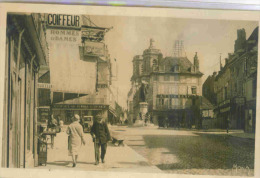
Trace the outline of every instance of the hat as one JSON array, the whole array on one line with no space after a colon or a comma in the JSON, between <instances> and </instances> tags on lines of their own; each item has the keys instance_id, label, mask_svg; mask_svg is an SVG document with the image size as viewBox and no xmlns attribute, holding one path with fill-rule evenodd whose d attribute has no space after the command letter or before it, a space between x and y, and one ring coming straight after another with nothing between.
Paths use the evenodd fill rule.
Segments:
<instances>
[{"instance_id":1,"label":"hat","mask_svg":"<svg viewBox=\"0 0 260 178\"><path fill-rule=\"evenodd\" d=\"M97 114L96 117L97 120L102 119L102 115L101 114Z\"/></svg>"},{"instance_id":2,"label":"hat","mask_svg":"<svg viewBox=\"0 0 260 178\"><path fill-rule=\"evenodd\" d=\"M75 114L74 117L74 121L79 121L80 120L80 116L77 114Z\"/></svg>"}]
</instances>

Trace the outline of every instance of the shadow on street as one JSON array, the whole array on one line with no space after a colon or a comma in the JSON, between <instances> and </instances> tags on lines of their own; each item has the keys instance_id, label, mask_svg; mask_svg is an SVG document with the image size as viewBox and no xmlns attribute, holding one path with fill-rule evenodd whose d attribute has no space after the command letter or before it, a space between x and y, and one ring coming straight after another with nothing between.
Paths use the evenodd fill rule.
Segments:
<instances>
[{"instance_id":1,"label":"shadow on street","mask_svg":"<svg viewBox=\"0 0 260 178\"><path fill-rule=\"evenodd\" d=\"M234 137L227 135L202 134L198 134L198 137L190 136L159 135L144 135L143 138L146 146L148 150L158 148L163 148L169 150L169 152L161 152L164 154L170 154L175 155L178 159L178 161L173 163L163 163L155 165L162 170L175 169L232 169L236 165L245 168L254 169L254 140Z\"/></svg>"}]
</instances>

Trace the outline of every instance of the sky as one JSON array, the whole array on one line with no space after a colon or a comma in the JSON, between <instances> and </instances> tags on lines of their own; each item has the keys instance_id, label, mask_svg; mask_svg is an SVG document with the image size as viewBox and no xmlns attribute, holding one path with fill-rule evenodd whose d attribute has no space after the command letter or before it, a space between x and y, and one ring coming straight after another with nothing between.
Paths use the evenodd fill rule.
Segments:
<instances>
[{"instance_id":1,"label":"sky","mask_svg":"<svg viewBox=\"0 0 260 178\"><path fill-rule=\"evenodd\" d=\"M113 81L115 92L118 86L118 102L125 108L127 107L126 102L128 93L131 87L130 79L132 75L133 67L132 62L134 55L142 55L143 51L149 47L150 38L154 39L154 44L157 49L160 49L164 57L169 56L173 56L173 50L175 40L183 40L185 53L189 60L193 63L193 57L197 51L200 64L200 70L203 74L202 81L204 82L207 77L215 71L219 71L219 65L220 53L223 65L228 54L229 53L233 53L235 40L237 39L237 29L245 28L246 34L247 39L253 31L258 26L258 22L254 21L214 20L202 19L182 19L159 17L133 17L111 16L89 16L92 21L98 26L105 27L113 27L110 31L106 33L105 42L108 47L111 59L115 59L118 67L118 74L117 81ZM115 61L113 60L113 66L115 66Z\"/></svg>"}]
</instances>

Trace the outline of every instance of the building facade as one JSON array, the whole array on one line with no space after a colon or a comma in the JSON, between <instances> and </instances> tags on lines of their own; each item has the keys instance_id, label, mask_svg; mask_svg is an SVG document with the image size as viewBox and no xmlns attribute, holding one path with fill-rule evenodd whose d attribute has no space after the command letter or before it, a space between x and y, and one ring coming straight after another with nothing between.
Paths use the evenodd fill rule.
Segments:
<instances>
[{"instance_id":1,"label":"building facade","mask_svg":"<svg viewBox=\"0 0 260 178\"><path fill-rule=\"evenodd\" d=\"M204 83L203 82L202 91L202 95L207 99L214 105L216 105L217 101L216 100L217 98L214 91L215 79L217 74L215 71L212 75L208 76Z\"/></svg>"},{"instance_id":2,"label":"building facade","mask_svg":"<svg viewBox=\"0 0 260 178\"><path fill-rule=\"evenodd\" d=\"M70 123L72 118L74 114L79 114L80 117L87 116L91 116L95 117L97 114L102 113L107 122L113 123L119 119L115 111L116 105L115 96L111 89L112 85L112 66L110 56L106 45L104 39L105 34L108 29L105 28L81 25L80 30L82 43L78 47L80 60L86 62L95 64L96 68L96 76L91 79L84 79L92 83L95 79L96 86L95 91L86 94L72 93L64 94L60 92L59 97L56 92L56 98L55 95L55 91L53 94L53 99L52 112L56 118L58 117L66 122L64 123ZM72 96L66 98L66 95Z\"/></svg>"},{"instance_id":3,"label":"building facade","mask_svg":"<svg viewBox=\"0 0 260 178\"><path fill-rule=\"evenodd\" d=\"M234 53L229 55L225 60L225 64L218 73L215 79L215 93L217 97L217 106L215 110L215 114L218 120L218 127L223 128L242 129L248 132L255 132L256 110L256 98L257 64L257 60L258 32L258 26L252 33L248 39L246 39L245 29L241 29L237 31L237 39L234 46Z\"/></svg>"},{"instance_id":4,"label":"building facade","mask_svg":"<svg viewBox=\"0 0 260 178\"><path fill-rule=\"evenodd\" d=\"M38 90L37 87L39 69L41 65L45 65L48 55L48 46L46 40L46 27L42 20L41 14L16 14L8 13L7 18L6 48L5 71L5 86L4 103L2 148L2 167L9 167L13 168L26 167L33 167L38 164L37 157L37 108L38 104L37 95Z\"/></svg>"},{"instance_id":5,"label":"building facade","mask_svg":"<svg viewBox=\"0 0 260 178\"><path fill-rule=\"evenodd\" d=\"M129 93L129 110L133 116L133 119L138 118L139 110L139 103L144 101L148 103L148 112L153 123L159 125L163 125L167 121L169 126L173 127L181 124L184 127L189 127L193 124L196 124L196 114L199 115L199 107L197 110L195 104L197 102L198 96L202 96L202 89L201 78L202 74L199 69L199 60L196 52L193 63L192 64L187 57L179 56L162 58L163 56L159 49L155 49L154 42L151 38L149 48L144 51L142 56L135 56L133 60L133 75L131 79L132 87Z\"/></svg>"}]
</instances>

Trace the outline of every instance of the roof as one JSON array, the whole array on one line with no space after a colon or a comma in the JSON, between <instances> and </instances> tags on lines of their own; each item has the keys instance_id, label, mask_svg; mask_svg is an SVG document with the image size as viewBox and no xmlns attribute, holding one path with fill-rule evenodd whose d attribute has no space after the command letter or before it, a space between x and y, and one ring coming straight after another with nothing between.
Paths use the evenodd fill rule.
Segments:
<instances>
[{"instance_id":1,"label":"roof","mask_svg":"<svg viewBox=\"0 0 260 178\"><path fill-rule=\"evenodd\" d=\"M200 98L201 104L200 109L214 109L214 105L212 104L210 104L212 103L203 96L200 96Z\"/></svg>"},{"instance_id":2,"label":"roof","mask_svg":"<svg viewBox=\"0 0 260 178\"><path fill-rule=\"evenodd\" d=\"M185 73L189 73L193 70L192 69L194 66L189 60L187 57L166 57L160 61L160 65L165 65L166 67L166 72L169 71L171 71L173 67L178 65L180 67L180 71L178 72L182 73L181 72ZM194 72L198 74L203 74L199 71L196 71L198 72Z\"/></svg>"},{"instance_id":3,"label":"roof","mask_svg":"<svg viewBox=\"0 0 260 178\"><path fill-rule=\"evenodd\" d=\"M248 39L249 40L254 40L258 41L258 27L256 27Z\"/></svg>"}]
</instances>

